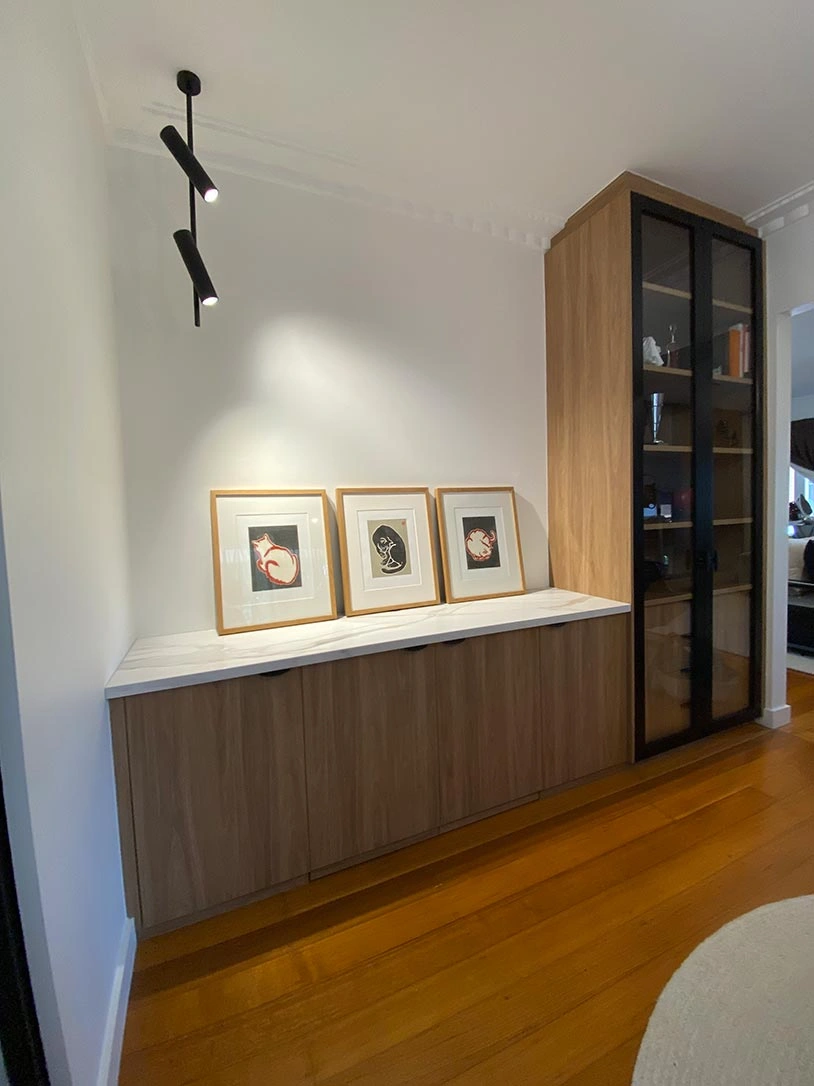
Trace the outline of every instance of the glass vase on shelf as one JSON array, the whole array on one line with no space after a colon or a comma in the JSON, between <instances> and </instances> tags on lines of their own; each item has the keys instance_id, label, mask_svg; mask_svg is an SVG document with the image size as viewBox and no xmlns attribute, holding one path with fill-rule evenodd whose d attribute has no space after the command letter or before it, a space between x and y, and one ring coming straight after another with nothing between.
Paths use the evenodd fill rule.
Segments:
<instances>
[{"instance_id":1,"label":"glass vase on shelf","mask_svg":"<svg viewBox=\"0 0 814 1086\"><path fill-rule=\"evenodd\" d=\"M668 329L670 337L665 349L666 359L666 366L669 368L680 368L679 351L679 347L676 339L677 325L671 323Z\"/></svg>"}]
</instances>

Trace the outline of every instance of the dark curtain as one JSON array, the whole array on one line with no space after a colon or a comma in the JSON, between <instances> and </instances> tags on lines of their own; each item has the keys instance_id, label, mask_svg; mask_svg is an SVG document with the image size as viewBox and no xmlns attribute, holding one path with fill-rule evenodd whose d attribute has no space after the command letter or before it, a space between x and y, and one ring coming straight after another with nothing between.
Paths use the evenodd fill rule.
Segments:
<instances>
[{"instance_id":1,"label":"dark curtain","mask_svg":"<svg viewBox=\"0 0 814 1086\"><path fill-rule=\"evenodd\" d=\"M791 422L791 438L790 459L791 463L808 471L814 471L814 418Z\"/></svg>"}]
</instances>

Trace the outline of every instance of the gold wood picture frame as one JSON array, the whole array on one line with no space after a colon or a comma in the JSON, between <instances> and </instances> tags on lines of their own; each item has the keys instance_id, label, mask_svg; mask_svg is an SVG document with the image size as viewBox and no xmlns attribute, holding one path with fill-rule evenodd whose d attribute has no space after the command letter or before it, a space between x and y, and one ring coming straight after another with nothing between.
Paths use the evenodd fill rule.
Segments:
<instances>
[{"instance_id":1,"label":"gold wood picture frame","mask_svg":"<svg viewBox=\"0 0 814 1086\"><path fill-rule=\"evenodd\" d=\"M329 527L329 505L326 490L235 490L211 490L210 504L217 631L221 635L335 619L337 615L334 569Z\"/></svg>"},{"instance_id":2,"label":"gold wood picture frame","mask_svg":"<svg viewBox=\"0 0 814 1086\"><path fill-rule=\"evenodd\" d=\"M336 502L345 608L347 615L361 615L413 607L437 605L441 602L438 575L432 536L432 505L429 489L425 487L391 487L387 488L344 488L336 490Z\"/></svg>"},{"instance_id":3,"label":"gold wood picture frame","mask_svg":"<svg viewBox=\"0 0 814 1086\"><path fill-rule=\"evenodd\" d=\"M526 593L526 586L514 488L510 486L492 487L478 486L437 488L436 494L442 561L447 602L453 603Z\"/></svg>"}]
</instances>

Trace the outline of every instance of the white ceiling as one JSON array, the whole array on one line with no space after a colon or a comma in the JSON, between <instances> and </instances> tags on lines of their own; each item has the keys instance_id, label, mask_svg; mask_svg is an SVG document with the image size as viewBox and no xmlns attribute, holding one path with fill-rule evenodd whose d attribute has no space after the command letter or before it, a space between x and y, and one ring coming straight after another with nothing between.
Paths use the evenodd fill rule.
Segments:
<instances>
[{"instance_id":1,"label":"white ceiling","mask_svg":"<svg viewBox=\"0 0 814 1086\"><path fill-rule=\"evenodd\" d=\"M742 214L752 212L814 179L814 138L812 131L814 4L807 0L496 0L145 0L75 0L113 141L158 149L157 132L184 104L173 78L178 67L192 67L204 81L198 102L197 148L221 162L248 169L270 167L340 185L361 187L547 234L618 173L629 168Z\"/></svg>"}]
</instances>

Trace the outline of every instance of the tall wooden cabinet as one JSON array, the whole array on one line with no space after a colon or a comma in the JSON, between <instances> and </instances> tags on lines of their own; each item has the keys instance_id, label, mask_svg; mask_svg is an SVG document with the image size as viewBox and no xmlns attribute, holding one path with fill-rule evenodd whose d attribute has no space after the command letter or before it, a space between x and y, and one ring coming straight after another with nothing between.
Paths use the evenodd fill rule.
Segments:
<instances>
[{"instance_id":1,"label":"tall wooden cabinet","mask_svg":"<svg viewBox=\"0 0 814 1086\"><path fill-rule=\"evenodd\" d=\"M761 241L735 216L626 173L570 219L546 256L547 357L551 568L556 586L631 602L637 757L646 756L756 716L760 705L762 615L763 301Z\"/></svg>"}]
</instances>

